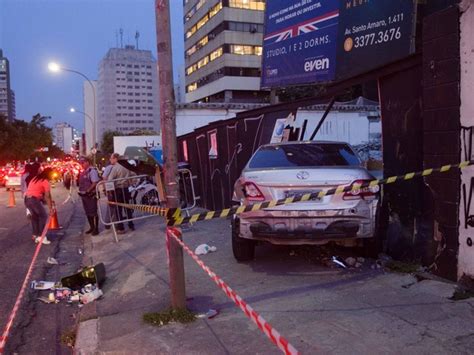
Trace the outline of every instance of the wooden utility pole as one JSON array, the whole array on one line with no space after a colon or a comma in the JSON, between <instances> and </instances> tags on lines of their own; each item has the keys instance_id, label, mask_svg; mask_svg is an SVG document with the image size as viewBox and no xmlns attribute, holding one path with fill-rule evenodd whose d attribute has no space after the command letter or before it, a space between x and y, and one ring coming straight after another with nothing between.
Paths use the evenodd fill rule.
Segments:
<instances>
[{"instance_id":1,"label":"wooden utility pole","mask_svg":"<svg viewBox=\"0 0 474 355\"><path fill-rule=\"evenodd\" d=\"M158 68L160 102L161 130L164 165L164 180L167 204L168 208L179 208L179 196L177 160L176 121L173 81L172 54L171 40L169 0L155 0L156 25ZM182 309L186 308L185 297L185 283L183 253L181 246L172 238L170 238L169 249L169 264L171 295L171 301L173 309Z\"/></svg>"}]
</instances>

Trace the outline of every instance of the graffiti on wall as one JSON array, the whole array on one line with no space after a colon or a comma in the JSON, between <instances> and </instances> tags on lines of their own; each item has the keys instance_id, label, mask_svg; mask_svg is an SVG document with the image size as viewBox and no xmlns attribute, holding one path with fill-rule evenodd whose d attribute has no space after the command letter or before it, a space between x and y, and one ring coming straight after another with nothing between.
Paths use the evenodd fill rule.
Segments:
<instances>
[{"instance_id":1,"label":"graffiti on wall","mask_svg":"<svg viewBox=\"0 0 474 355\"><path fill-rule=\"evenodd\" d=\"M461 189L462 187L462 201L464 220L464 228L466 229L474 227L474 212L472 204L472 199L474 191L474 177L472 177L466 182L463 178ZM461 127L461 143L463 154L463 161L471 160L473 155L473 142L474 126L469 127Z\"/></svg>"}]
</instances>

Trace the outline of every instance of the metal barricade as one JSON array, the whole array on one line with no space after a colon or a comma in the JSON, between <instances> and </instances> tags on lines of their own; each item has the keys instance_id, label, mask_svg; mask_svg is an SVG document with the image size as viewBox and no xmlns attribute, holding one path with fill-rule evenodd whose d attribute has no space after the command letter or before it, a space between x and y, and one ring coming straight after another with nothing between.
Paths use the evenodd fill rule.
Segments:
<instances>
[{"instance_id":1,"label":"metal barricade","mask_svg":"<svg viewBox=\"0 0 474 355\"><path fill-rule=\"evenodd\" d=\"M118 242L117 234L122 234L127 224L130 229L134 229L134 221L157 216L115 205L114 203L123 203L154 206L160 206L158 191L154 182L154 178L147 175L140 175L131 177L99 182L96 187L96 194L98 201L98 212L101 223L113 229L115 241Z\"/></svg>"},{"instance_id":2,"label":"metal barricade","mask_svg":"<svg viewBox=\"0 0 474 355\"><path fill-rule=\"evenodd\" d=\"M193 181L196 177L193 176L191 170L184 168L178 169L178 174L180 194L181 204L181 208L185 213L189 214L189 211L195 207L196 205L197 198L195 194L194 184Z\"/></svg>"},{"instance_id":3,"label":"metal barricade","mask_svg":"<svg viewBox=\"0 0 474 355\"><path fill-rule=\"evenodd\" d=\"M137 210L114 205L114 203L125 203L137 205L156 206L160 206L160 198L154 177L147 175L140 175L126 178L116 179L108 181L100 181L96 187L96 194L98 201L98 212L100 220L103 225L111 227L113 230L115 241L118 242L117 234L121 234L125 229L127 224L129 228L134 229L134 221L158 216ZM188 169L178 169L178 177L181 199L181 204L180 208L188 215L190 210L195 207L197 198L195 194L192 172Z\"/></svg>"}]
</instances>

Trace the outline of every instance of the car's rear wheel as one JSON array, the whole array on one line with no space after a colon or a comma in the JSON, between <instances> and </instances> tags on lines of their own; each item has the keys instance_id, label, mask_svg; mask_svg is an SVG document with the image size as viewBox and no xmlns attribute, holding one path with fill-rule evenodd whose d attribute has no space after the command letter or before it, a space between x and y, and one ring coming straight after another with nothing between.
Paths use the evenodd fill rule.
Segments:
<instances>
[{"instance_id":1,"label":"car's rear wheel","mask_svg":"<svg viewBox=\"0 0 474 355\"><path fill-rule=\"evenodd\" d=\"M233 254L236 260L240 262L250 261L250 260L254 259L255 253L255 243L254 241L242 238L239 237L240 226L240 222L239 218L235 217L232 220L232 246Z\"/></svg>"}]
</instances>

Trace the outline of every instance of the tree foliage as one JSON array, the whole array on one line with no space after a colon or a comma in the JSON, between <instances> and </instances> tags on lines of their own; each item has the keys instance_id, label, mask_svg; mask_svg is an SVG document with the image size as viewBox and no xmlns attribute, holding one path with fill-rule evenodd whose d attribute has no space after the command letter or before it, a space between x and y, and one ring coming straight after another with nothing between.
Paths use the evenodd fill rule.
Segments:
<instances>
[{"instance_id":1,"label":"tree foliage","mask_svg":"<svg viewBox=\"0 0 474 355\"><path fill-rule=\"evenodd\" d=\"M123 133L116 131L112 131L108 130L110 131L105 131L102 137L101 150L103 154L109 155L113 153L114 152L113 145L113 137L116 136L120 136L124 135Z\"/></svg>"},{"instance_id":2,"label":"tree foliage","mask_svg":"<svg viewBox=\"0 0 474 355\"><path fill-rule=\"evenodd\" d=\"M42 155L35 153L35 150L41 147L48 147L50 151L53 150L56 154L60 154L53 147L53 141L51 128L47 127L45 123L48 118L36 113L30 122L19 120L14 120L10 123L5 116L0 115L0 164L16 160L26 160L34 155Z\"/></svg>"}]
</instances>

